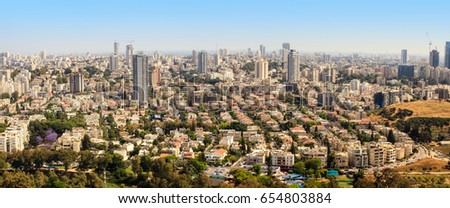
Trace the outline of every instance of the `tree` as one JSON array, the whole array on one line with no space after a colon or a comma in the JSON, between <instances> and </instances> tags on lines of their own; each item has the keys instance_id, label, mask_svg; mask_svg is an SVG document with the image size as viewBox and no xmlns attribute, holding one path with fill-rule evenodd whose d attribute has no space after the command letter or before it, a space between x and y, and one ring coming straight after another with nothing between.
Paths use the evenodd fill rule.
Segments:
<instances>
[{"instance_id":1,"label":"tree","mask_svg":"<svg viewBox=\"0 0 450 208\"><path fill-rule=\"evenodd\" d=\"M57 161L63 162L64 167L66 173L70 167L70 166L77 158L77 153L74 151L70 149L61 149L56 151L56 157Z\"/></svg>"},{"instance_id":2,"label":"tree","mask_svg":"<svg viewBox=\"0 0 450 208\"><path fill-rule=\"evenodd\" d=\"M19 95L20 94L16 91L14 91L11 95L11 103L13 103L17 101L18 101Z\"/></svg>"},{"instance_id":3,"label":"tree","mask_svg":"<svg viewBox=\"0 0 450 208\"><path fill-rule=\"evenodd\" d=\"M38 149L33 150L33 155L32 155L34 162L35 168L38 169L42 168L45 162L48 161L49 157L52 157L52 153L48 150L46 149L42 149L38 148Z\"/></svg>"},{"instance_id":4,"label":"tree","mask_svg":"<svg viewBox=\"0 0 450 208\"><path fill-rule=\"evenodd\" d=\"M253 171L255 172L256 176L259 176L261 173L261 165L259 164L253 164Z\"/></svg>"},{"instance_id":5,"label":"tree","mask_svg":"<svg viewBox=\"0 0 450 208\"><path fill-rule=\"evenodd\" d=\"M380 172L375 173L375 186L378 188L406 188L410 187L410 186L409 182L400 175L393 169L388 168L384 169Z\"/></svg>"},{"instance_id":6,"label":"tree","mask_svg":"<svg viewBox=\"0 0 450 208\"><path fill-rule=\"evenodd\" d=\"M92 143L89 136L86 134L85 134L82 141L82 150L90 150L88 149L92 148Z\"/></svg>"},{"instance_id":7,"label":"tree","mask_svg":"<svg viewBox=\"0 0 450 208\"><path fill-rule=\"evenodd\" d=\"M95 156L91 151L87 150L82 150L84 151L79 152L79 160L78 158L79 164L79 169L83 170L87 170L94 167L95 161Z\"/></svg>"},{"instance_id":8,"label":"tree","mask_svg":"<svg viewBox=\"0 0 450 208\"><path fill-rule=\"evenodd\" d=\"M208 188L212 186L211 183L212 183L210 178L204 173L203 173L194 179L193 183L193 187L196 188Z\"/></svg>"},{"instance_id":9,"label":"tree","mask_svg":"<svg viewBox=\"0 0 450 208\"><path fill-rule=\"evenodd\" d=\"M304 162L300 161L299 161L295 163L292 167L293 172L295 173L304 175L306 170L305 167L306 167Z\"/></svg>"},{"instance_id":10,"label":"tree","mask_svg":"<svg viewBox=\"0 0 450 208\"><path fill-rule=\"evenodd\" d=\"M393 133L393 132L392 128L391 131L390 129L387 137L387 141L393 144L396 142L396 139Z\"/></svg>"},{"instance_id":11,"label":"tree","mask_svg":"<svg viewBox=\"0 0 450 208\"><path fill-rule=\"evenodd\" d=\"M34 187L34 183L32 175L30 175L20 170L13 171L15 172L4 171L2 175L1 176L2 180L0 180L0 187L7 188L30 188Z\"/></svg>"},{"instance_id":12,"label":"tree","mask_svg":"<svg viewBox=\"0 0 450 208\"><path fill-rule=\"evenodd\" d=\"M0 170L7 168L7 161L6 163L7 158L6 154L2 152L0 152Z\"/></svg>"},{"instance_id":13,"label":"tree","mask_svg":"<svg viewBox=\"0 0 450 208\"><path fill-rule=\"evenodd\" d=\"M137 156L134 156L131 162L132 166L132 168L133 172L137 174L138 175L142 174L143 170L143 169L141 165L141 157L139 155L135 155Z\"/></svg>"},{"instance_id":14,"label":"tree","mask_svg":"<svg viewBox=\"0 0 450 208\"><path fill-rule=\"evenodd\" d=\"M316 158L312 159L311 159L307 161L306 161L305 165L307 170L312 170L313 173L317 176L319 176L319 171L321 168L322 163L320 159Z\"/></svg>"}]
</instances>

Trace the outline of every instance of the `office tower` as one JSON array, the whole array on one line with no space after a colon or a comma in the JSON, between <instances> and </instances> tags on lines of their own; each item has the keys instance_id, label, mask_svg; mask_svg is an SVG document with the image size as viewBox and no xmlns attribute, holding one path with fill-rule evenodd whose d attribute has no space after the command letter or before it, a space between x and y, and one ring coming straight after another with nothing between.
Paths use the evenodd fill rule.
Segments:
<instances>
[{"instance_id":1,"label":"office tower","mask_svg":"<svg viewBox=\"0 0 450 208\"><path fill-rule=\"evenodd\" d=\"M9 56L9 53L7 52L1 52L0 55L0 66L5 67L7 65L7 61Z\"/></svg>"},{"instance_id":2,"label":"office tower","mask_svg":"<svg viewBox=\"0 0 450 208\"><path fill-rule=\"evenodd\" d=\"M205 74L207 71L208 60L208 56L206 52L203 49L202 51L198 53L198 73L203 74Z\"/></svg>"},{"instance_id":3,"label":"office tower","mask_svg":"<svg viewBox=\"0 0 450 208\"><path fill-rule=\"evenodd\" d=\"M402 49L401 52L401 64L406 64L407 62L407 49Z\"/></svg>"},{"instance_id":4,"label":"office tower","mask_svg":"<svg viewBox=\"0 0 450 208\"><path fill-rule=\"evenodd\" d=\"M247 52L248 57L249 56L253 56L253 53L250 47L249 49L248 47Z\"/></svg>"},{"instance_id":5,"label":"office tower","mask_svg":"<svg viewBox=\"0 0 450 208\"><path fill-rule=\"evenodd\" d=\"M290 49L290 43L283 43L282 46L282 48L280 52L281 53L281 57L284 70L285 69L287 69L287 62L288 56Z\"/></svg>"},{"instance_id":6,"label":"office tower","mask_svg":"<svg viewBox=\"0 0 450 208\"><path fill-rule=\"evenodd\" d=\"M444 61L445 67L450 69L450 41L447 41L445 47L445 57Z\"/></svg>"},{"instance_id":7,"label":"office tower","mask_svg":"<svg viewBox=\"0 0 450 208\"><path fill-rule=\"evenodd\" d=\"M282 48L286 50L290 50L290 43L282 43Z\"/></svg>"},{"instance_id":8,"label":"office tower","mask_svg":"<svg viewBox=\"0 0 450 208\"><path fill-rule=\"evenodd\" d=\"M119 66L117 65L119 65L118 58L117 54L112 54L111 56L110 54L109 61L109 68L112 72L113 71L117 70Z\"/></svg>"},{"instance_id":9,"label":"office tower","mask_svg":"<svg viewBox=\"0 0 450 208\"><path fill-rule=\"evenodd\" d=\"M406 77L407 78L414 78L415 76L415 66L413 65L399 65L398 68L398 78Z\"/></svg>"},{"instance_id":10,"label":"office tower","mask_svg":"<svg viewBox=\"0 0 450 208\"><path fill-rule=\"evenodd\" d=\"M136 100L140 102L140 103L144 103L148 101L148 94L149 78L148 61L148 57L142 53L138 53L140 54L133 55L133 100Z\"/></svg>"},{"instance_id":11,"label":"office tower","mask_svg":"<svg viewBox=\"0 0 450 208\"><path fill-rule=\"evenodd\" d=\"M268 61L264 59L260 59L255 62L256 76L256 78L260 80L263 80L268 78Z\"/></svg>"},{"instance_id":12,"label":"office tower","mask_svg":"<svg viewBox=\"0 0 450 208\"><path fill-rule=\"evenodd\" d=\"M437 50L433 50L430 52L429 61L430 66L434 67L435 68L439 66L439 52Z\"/></svg>"},{"instance_id":13,"label":"office tower","mask_svg":"<svg viewBox=\"0 0 450 208\"><path fill-rule=\"evenodd\" d=\"M291 49L288 55L288 74L287 81L290 83L297 82L299 77L298 78L299 72L299 63L300 59L298 51Z\"/></svg>"},{"instance_id":14,"label":"office tower","mask_svg":"<svg viewBox=\"0 0 450 208\"><path fill-rule=\"evenodd\" d=\"M264 45L260 45L260 56L264 57L266 53L265 48L265 46Z\"/></svg>"},{"instance_id":15,"label":"office tower","mask_svg":"<svg viewBox=\"0 0 450 208\"><path fill-rule=\"evenodd\" d=\"M70 76L70 92L73 94L80 93L84 92L84 86L83 75L80 73L71 73Z\"/></svg>"},{"instance_id":16,"label":"office tower","mask_svg":"<svg viewBox=\"0 0 450 208\"><path fill-rule=\"evenodd\" d=\"M43 49L40 53L40 57L41 61L45 61L47 56L46 53L45 49L44 51Z\"/></svg>"},{"instance_id":17,"label":"office tower","mask_svg":"<svg viewBox=\"0 0 450 208\"><path fill-rule=\"evenodd\" d=\"M132 67L132 59L133 51L133 47L130 43L130 45L127 45L126 48L126 64L130 67Z\"/></svg>"},{"instance_id":18,"label":"office tower","mask_svg":"<svg viewBox=\"0 0 450 208\"><path fill-rule=\"evenodd\" d=\"M159 60L161 56L162 55L158 52L160 51L155 51L153 57L154 60Z\"/></svg>"},{"instance_id":19,"label":"office tower","mask_svg":"<svg viewBox=\"0 0 450 208\"><path fill-rule=\"evenodd\" d=\"M118 42L114 42L114 53L117 55L119 55L119 43Z\"/></svg>"},{"instance_id":20,"label":"office tower","mask_svg":"<svg viewBox=\"0 0 450 208\"><path fill-rule=\"evenodd\" d=\"M160 86L161 79L161 75L160 66L159 64L153 64L151 67L150 81L150 85L153 87L156 87Z\"/></svg>"},{"instance_id":21,"label":"office tower","mask_svg":"<svg viewBox=\"0 0 450 208\"><path fill-rule=\"evenodd\" d=\"M198 55L196 51L194 49L192 52L192 63L193 65L197 65L199 63L197 62L198 60L197 54Z\"/></svg>"},{"instance_id":22,"label":"office tower","mask_svg":"<svg viewBox=\"0 0 450 208\"><path fill-rule=\"evenodd\" d=\"M220 65L222 61L221 56L220 54L215 54L214 57L214 63L216 66Z\"/></svg>"}]
</instances>

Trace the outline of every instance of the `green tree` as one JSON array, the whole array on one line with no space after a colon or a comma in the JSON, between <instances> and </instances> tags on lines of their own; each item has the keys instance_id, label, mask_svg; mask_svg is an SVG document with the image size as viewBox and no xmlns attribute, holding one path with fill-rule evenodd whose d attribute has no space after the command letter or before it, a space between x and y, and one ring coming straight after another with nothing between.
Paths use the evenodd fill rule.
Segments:
<instances>
[{"instance_id":1,"label":"green tree","mask_svg":"<svg viewBox=\"0 0 450 208\"><path fill-rule=\"evenodd\" d=\"M34 181L32 175L27 174L27 173L20 170L13 171L15 172L4 171L2 175L1 176L2 180L0 180L0 187L7 188L30 188L34 187Z\"/></svg>"},{"instance_id":2,"label":"green tree","mask_svg":"<svg viewBox=\"0 0 450 208\"><path fill-rule=\"evenodd\" d=\"M63 162L64 167L66 173L70 167L70 166L77 158L77 153L74 151L70 149L61 149L56 151L56 157L57 161Z\"/></svg>"},{"instance_id":3,"label":"green tree","mask_svg":"<svg viewBox=\"0 0 450 208\"><path fill-rule=\"evenodd\" d=\"M143 170L142 166L141 165L141 157L137 155L135 156L134 156L131 162L132 166L132 168L133 172L137 174L138 175L142 174Z\"/></svg>"},{"instance_id":4,"label":"green tree","mask_svg":"<svg viewBox=\"0 0 450 208\"><path fill-rule=\"evenodd\" d=\"M393 132L392 128L391 131L390 129L387 137L387 141L393 144L396 142L396 139L393 133Z\"/></svg>"},{"instance_id":5,"label":"green tree","mask_svg":"<svg viewBox=\"0 0 450 208\"><path fill-rule=\"evenodd\" d=\"M259 176L261 173L261 165L259 164L253 164L253 171L255 172L256 176Z\"/></svg>"},{"instance_id":6,"label":"green tree","mask_svg":"<svg viewBox=\"0 0 450 208\"><path fill-rule=\"evenodd\" d=\"M48 161L49 157L52 157L52 152L46 149L42 149L38 148L38 149L33 150L33 155L32 155L34 162L35 168L38 169L42 168L45 162Z\"/></svg>"},{"instance_id":7,"label":"green tree","mask_svg":"<svg viewBox=\"0 0 450 208\"><path fill-rule=\"evenodd\" d=\"M82 140L82 150L88 150L92 148L92 143L89 136L86 134L85 134Z\"/></svg>"},{"instance_id":8,"label":"green tree","mask_svg":"<svg viewBox=\"0 0 450 208\"><path fill-rule=\"evenodd\" d=\"M7 162L7 157L5 153L4 152L0 152L0 170L5 169L9 166L7 164L6 160Z\"/></svg>"},{"instance_id":9,"label":"green tree","mask_svg":"<svg viewBox=\"0 0 450 208\"><path fill-rule=\"evenodd\" d=\"M304 162L300 161L299 161L295 163L292 167L293 172L295 173L304 175L306 170L306 167Z\"/></svg>"},{"instance_id":10,"label":"green tree","mask_svg":"<svg viewBox=\"0 0 450 208\"><path fill-rule=\"evenodd\" d=\"M83 170L87 170L93 168L94 168L95 164L95 156L91 151L87 150L82 150L84 151L79 152L79 160L78 158L79 165L79 169Z\"/></svg>"}]
</instances>

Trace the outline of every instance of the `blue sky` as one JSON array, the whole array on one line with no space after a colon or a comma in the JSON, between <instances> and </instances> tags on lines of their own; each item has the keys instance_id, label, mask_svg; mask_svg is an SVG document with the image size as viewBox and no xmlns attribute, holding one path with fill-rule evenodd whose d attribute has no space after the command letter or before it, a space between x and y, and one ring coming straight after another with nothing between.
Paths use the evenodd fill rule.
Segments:
<instances>
[{"instance_id":1,"label":"blue sky","mask_svg":"<svg viewBox=\"0 0 450 208\"><path fill-rule=\"evenodd\" d=\"M136 50L183 51L206 49L211 51L217 47L234 50L251 48L255 50L263 43L267 51L278 50L283 42L291 42L291 47L304 52L331 52L400 53L401 48L407 48L410 54L427 54L428 48L427 31L433 44L443 54L444 42L450 40L450 1L426 0L421 1L409 0L390 0L364 1L338 0L334 1L306 0L289 1L285 0L196 0L120 1L116 0L100 1L88 0L58 1L54 0L24 1L19 0L11 1L1 0L0 5L0 51L8 51L27 54L33 54L45 49L48 54L57 53L110 53L113 49L113 43L116 39L121 45L121 50L133 39Z\"/></svg>"}]
</instances>

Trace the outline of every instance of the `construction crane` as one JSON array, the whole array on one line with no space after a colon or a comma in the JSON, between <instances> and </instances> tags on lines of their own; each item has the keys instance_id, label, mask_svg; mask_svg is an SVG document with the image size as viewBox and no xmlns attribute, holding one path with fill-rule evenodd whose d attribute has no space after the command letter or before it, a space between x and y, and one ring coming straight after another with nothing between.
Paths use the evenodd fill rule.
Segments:
<instances>
[{"instance_id":1,"label":"construction crane","mask_svg":"<svg viewBox=\"0 0 450 208\"><path fill-rule=\"evenodd\" d=\"M426 33L429 47L429 53L431 51L432 41L430 41L429 35L427 31Z\"/></svg>"}]
</instances>

